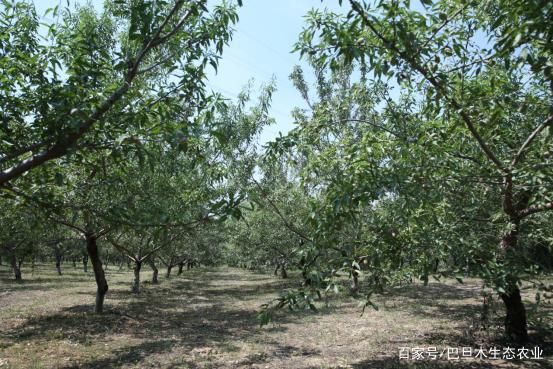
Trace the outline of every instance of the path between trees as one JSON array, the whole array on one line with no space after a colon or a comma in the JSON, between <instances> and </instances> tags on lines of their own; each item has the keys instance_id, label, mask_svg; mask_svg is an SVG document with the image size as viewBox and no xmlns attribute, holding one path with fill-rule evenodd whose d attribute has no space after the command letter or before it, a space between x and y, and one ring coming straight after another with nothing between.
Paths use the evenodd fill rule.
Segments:
<instances>
[{"instance_id":1,"label":"path between trees","mask_svg":"<svg viewBox=\"0 0 553 369\"><path fill-rule=\"evenodd\" d=\"M281 290L294 284L293 279L284 281L267 274L257 274L238 269L220 268L210 270L198 269L186 272L181 276L163 280L157 286L146 283L140 296L136 297L129 291L133 271L107 270L111 288L106 300L106 313L98 316L92 313L92 304L95 287L92 274L66 268L64 276L57 276L52 265L41 265L33 272L24 269L25 282L19 283L7 280L8 272L4 266L0 271L0 320L2 328L0 335L0 367L5 368L338 368L411 368L414 362L398 361L398 348L404 346L439 347L471 345L471 338L483 339L471 326L479 315L481 303L478 285L436 284L407 287L379 298L379 311L369 310L360 318L361 309L356 301L329 301L328 307L321 303L319 312L296 312L279 314L274 325L259 328L255 313L261 304L267 302ZM551 368L551 363L544 360L527 364L490 360L485 361L430 364L424 368L525 368ZM149 270L144 276L144 280L151 276Z\"/></svg>"}]
</instances>

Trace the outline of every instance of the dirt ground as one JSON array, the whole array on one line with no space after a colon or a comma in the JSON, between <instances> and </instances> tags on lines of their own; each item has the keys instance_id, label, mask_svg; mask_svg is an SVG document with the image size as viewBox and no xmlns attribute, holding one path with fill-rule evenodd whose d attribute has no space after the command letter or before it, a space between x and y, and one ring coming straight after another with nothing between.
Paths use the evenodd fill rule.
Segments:
<instances>
[{"instance_id":1,"label":"dirt ground","mask_svg":"<svg viewBox=\"0 0 553 369\"><path fill-rule=\"evenodd\" d=\"M490 321L483 321L481 289L477 281L434 283L424 286L417 284L395 289L375 298L378 310L368 308L362 316L359 302L348 296L318 304L318 311L283 312L278 314L274 324L260 328L255 312L280 292L297 284L295 279L282 280L270 275L229 268L195 269L167 279L160 276L160 285L153 285L147 282L151 275L149 269L143 272L142 294L135 296L130 292L131 272L110 266L107 277L110 288L106 301L106 312L101 315L92 314L95 286L93 274L66 265L63 276L57 276L53 264L23 269L23 282L17 283L13 280L6 265L0 267L0 368L325 368L553 368L553 344L550 334L540 326L553 316L551 305L531 314L534 327L529 348L540 347L543 359L533 360L474 359L474 354L479 347L506 349L496 334L501 316L501 306L497 301L497 313L492 305ZM428 354L435 348L439 355L448 350L471 348L473 358L446 359L428 360ZM424 349L426 361L413 360L415 349ZM409 359L400 358L400 352L410 354ZM531 290L524 296L530 298Z\"/></svg>"}]
</instances>

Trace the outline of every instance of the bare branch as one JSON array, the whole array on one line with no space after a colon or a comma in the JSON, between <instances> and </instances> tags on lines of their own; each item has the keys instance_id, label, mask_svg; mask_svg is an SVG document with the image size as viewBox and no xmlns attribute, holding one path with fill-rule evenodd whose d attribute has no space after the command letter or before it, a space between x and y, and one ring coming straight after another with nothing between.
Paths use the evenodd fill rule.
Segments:
<instances>
[{"instance_id":1,"label":"bare branch","mask_svg":"<svg viewBox=\"0 0 553 369\"><path fill-rule=\"evenodd\" d=\"M62 225L66 226L82 235L84 235L86 232L87 234L86 230L70 222L63 219L53 218L51 217L52 220L57 223Z\"/></svg>"},{"instance_id":2,"label":"bare branch","mask_svg":"<svg viewBox=\"0 0 553 369\"><path fill-rule=\"evenodd\" d=\"M552 202L545 204L541 205L531 206L527 208L520 211L519 213L519 217L522 218L526 217L533 214L546 211L553 210L553 202Z\"/></svg>"},{"instance_id":3,"label":"bare branch","mask_svg":"<svg viewBox=\"0 0 553 369\"><path fill-rule=\"evenodd\" d=\"M108 240L117 250L126 256L130 259L135 262L136 262L140 261L138 259L134 257L133 253L128 249L114 240L110 237L109 236Z\"/></svg>"}]
</instances>

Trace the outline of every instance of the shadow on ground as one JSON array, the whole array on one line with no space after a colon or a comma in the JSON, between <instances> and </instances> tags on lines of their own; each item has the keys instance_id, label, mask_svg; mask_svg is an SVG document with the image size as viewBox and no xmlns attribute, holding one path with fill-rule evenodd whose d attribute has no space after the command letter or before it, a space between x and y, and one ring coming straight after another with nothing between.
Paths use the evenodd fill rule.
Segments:
<instances>
[{"instance_id":1,"label":"shadow on ground","mask_svg":"<svg viewBox=\"0 0 553 369\"><path fill-rule=\"evenodd\" d=\"M86 298L90 303L73 305L51 313L28 318L20 324L0 332L3 350L17 344L28 345L38 342L67 341L92 349L97 345L113 342L116 338L123 341L120 347L116 345L106 354L86 356L82 362L56 366L63 369L78 368L108 368L125 366L148 367L148 358L158 355L171 355L164 364L151 364L151 367L176 368L194 368L198 367L194 354L202 361L209 361L214 347L230 352L240 350L237 344L244 341L253 342L261 339L263 332L277 333L287 332L289 324L299 324L305 316L314 313L304 312L279 315L277 326L260 329L255 312L259 302L266 302L274 295L286 288L295 286L297 281L276 279L260 274L247 274L229 271L208 271L203 269L186 272L181 276L163 280L160 285L143 284L143 293L134 297L126 287L113 288L108 294L106 312L100 315L92 313L92 299ZM470 324L472 318L479 313L477 304L464 302L478 295L478 288L431 283L429 286L412 286L391 290L380 297L393 302L384 309L407 311L415 317L462 320ZM278 341L270 341L265 335L263 345L271 349L248 354L229 367L256 367L292 357L297 358L323 356L324 351ZM489 362L425 363L404 362L389 356L363 359L357 355L351 368L403 369L412 368L460 368L477 369L498 368ZM417 344L443 343L448 346L474 346L474 337L462 331L457 332L426 329L426 334L418 338ZM55 277L29 281L28 285L38 289L50 288ZM537 361L527 368L553 369L549 362ZM341 307L333 307L315 314L341 313ZM14 288L14 282L2 287L0 291ZM90 295L94 292L91 288L89 292L79 291L74 294ZM125 285L124 281L116 280L110 286ZM400 340L391 343L403 346ZM545 355L553 355L548 348ZM88 282L89 277L78 277ZM546 343L549 337L540 337Z\"/></svg>"}]
</instances>

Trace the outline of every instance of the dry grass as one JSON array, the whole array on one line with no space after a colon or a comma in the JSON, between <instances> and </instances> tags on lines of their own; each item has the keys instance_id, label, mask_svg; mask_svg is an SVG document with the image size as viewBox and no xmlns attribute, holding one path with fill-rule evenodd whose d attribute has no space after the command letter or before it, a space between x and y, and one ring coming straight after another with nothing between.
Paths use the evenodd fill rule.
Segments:
<instances>
[{"instance_id":1,"label":"dry grass","mask_svg":"<svg viewBox=\"0 0 553 369\"><path fill-rule=\"evenodd\" d=\"M91 314L95 288L93 274L67 267L63 276L57 276L52 265L41 265L33 272L23 269L25 281L18 283L11 280L6 266L0 266L0 368L305 368L552 368L553 346L545 331L533 332L533 338L545 351L545 360L521 362L499 360L420 362L398 360L398 347L453 347L497 345L494 320L489 330L482 330L480 289L475 280L462 285L452 282L432 283L428 286L414 285L394 290L376 298L379 310L369 310L361 317L358 302L348 297L332 300L328 306L321 303L318 312L279 313L275 325L259 328L254 311L295 282L276 279L268 275L227 268L196 269L170 279L161 278L161 285L143 284L143 293L137 297L130 293L131 272L108 269L110 289L106 302L106 314L100 315ZM150 278L150 271L144 271L143 280Z\"/></svg>"}]
</instances>

